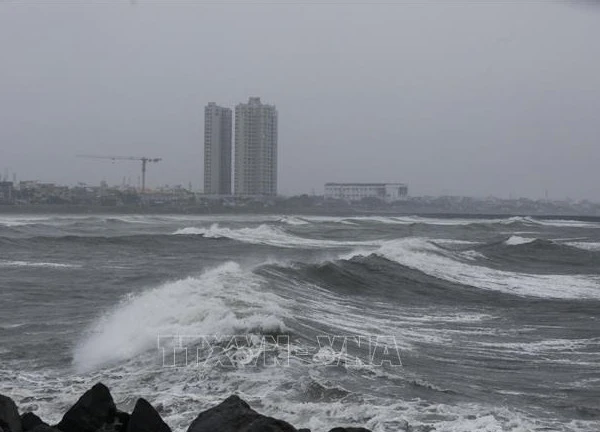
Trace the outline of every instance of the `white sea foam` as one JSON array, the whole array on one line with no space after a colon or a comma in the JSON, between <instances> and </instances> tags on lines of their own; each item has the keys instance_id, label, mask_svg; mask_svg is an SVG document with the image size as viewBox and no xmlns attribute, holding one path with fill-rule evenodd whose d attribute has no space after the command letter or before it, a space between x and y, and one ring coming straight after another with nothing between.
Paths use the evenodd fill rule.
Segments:
<instances>
[{"instance_id":1,"label":"white sea foam","mask_svg":"<svg viewBox=\"0 0 600 432\"><path fill-rule=\"evenodd\" d=\"M199 227L189 227L177 230L172 234L179 235L201 235L208 238L227 238L247 243L268 245L273 246L291 248L313 248L359 246L376 246L381 244L381 241L345 241L325 240L306 238L293 235L286 232L280 228L264 224L252 228L248 227L236 229L226 227L222 227L217 224L212 224L209 228Z\"/></svg>"},{"instance_id":2,"label":"white sea foam","mask_svg":"<svg viewBox=\"0 0 600 432\"><path fill-rule=\"evenodd\" d=\"M41 216L37 217L11 216L0 217L0 226L14 227L31 225L44 222L49 220L51 218Z\"/></svg>"},{"instance_id":3,"label":"white sea foam","mask_svg":"<svg viewBox=\"0 0 600 432\"><path fill-rule=\"evenodd\" d=\"M580 350L584 350L592 347L597 353L597 348L600 347L600 338L592 339L550 339L532 342L473 342L474 344L491 348L495 350L503 350L517 353L542 354L547 354L557 352L564 352L575 353Z\"/></svg>"},{"instance_id":4,"label":"white sea foam","mask_svg":"<svg viewBox=\"0 0 600 432\"><path fill-rule=\"evenodd\" d=\"M600 251L600 242L567 242L566 245L580 249L590 251Z\"/></svg>"},{"instance_id":5,"label":"white sea foam","mask_svg":"<svg viewBox=\"0 0 600 432\"><path fill-rule=\"evenodd\" d=\"M372 222L386 224L393 224L408 225L417 224L447 226L465 226L477 224L484 225L514 225L519 224L523 225L536 226L568 227L575 228L600 228L600 223L563 219L546 220L525 216L517 216L502 218L442 218L414 216L365 216L343 217L315 216L308 216L304 219L317 222L340 223Z\"/></svg>"},{"instance_id":6,"label":"white sea foam","mask_svg":"<svg viewBox=\"0 0 600 432\"><path fill-rule=\"evenodd\" d=\"M507 245L512 246L526 244L536 241L536 238L527 238L515 235L514 235L503 242Z\"/></svg>"},{"instance_id":7,"label":"white sea foam","mask_svg":"<svg viewBox=\"0 0 600 432\"><path fill-rule=\"evenodd\" d=\"M532 274L503 271L463 262L450 252L437 247L430 240L419 238L409 238L389 241L383 244L376 253L386 258L444 280L485 289L494 290L525 296L532 296L554 298L600 298L600 279L596 276ZM365 251L358 251L343 258L348 258L359 254L364 255Z\"/></svg>"},{"instance_id":8,"label":"white sea foam","mask_svg":"<svg viewBox=\"0 0 600 432\"><path fill-rule=\"evenodd\" d=\"M435 239L433 240L436 244L445 245L477 245L482 243L480 242L470 241L466 240L452 239Z\"/></svg>"},{"instance_id":9,"label":"white sea foam","mask_svg":"<svg viewBox=\"0 0 600 432\"><path fill-rule=\"evenodd\" d=\"M0 260L0 267L23 267L46 268L62 269L75 268L80 268L83 266L76 264L53 263L49 262L38 262L20 261L16 261Z\"/></svg>"},{"instance_id":10,"label":"white sea foam","mask_svg":"<svg viewBox=\"0 0 600 432\"><path fill-rule=\"evenodd\" d=\"M307 225L311 223L302 218L293 216L285 216L287 217L282 217L278 222L283 223L294 226Z\"/></svg>"},{"instance_id":11,"label":"white sea foam","mask_svg":"<svg viewBox=\"0 0 600 432\"><path fill-rule=\"evenodd\" d=\"M574 220L562 219L556 219L554 220L541 220L537 221L542 225L552 226L556 227L577 228L600 228L600 223L594 222L590 222Z\"/></svg>"},{"instance_id":12,"label":"white sea foam","mask_svg":"<svg viewBox=\"0 0 600 432\"><path fill-rule=\"evenodd\" d=\"M261 279L232 262L228 262L195 278L191 277L150 289L123 301L112 310L98 319L77 346L74 353L74 364L79 371L87 371L102 365L129 359L156 346L158 335L190 335L233 334L237 332L254 330L262 332L281 331L286 329L282 320L286 315L279 297L259 290Z\"/></svg>"},{"instance_id":13,"label":"white sea foam","mask_svg":"<svg viewBox=\"0 0 600 432\"><path fill-rule=\"evenodd\" d=\"M468 260L477 260L488 259L484 254L478 251L474 250L468 250L466 251L460 252L460 256Z\"/></svg>"}]
</instances>

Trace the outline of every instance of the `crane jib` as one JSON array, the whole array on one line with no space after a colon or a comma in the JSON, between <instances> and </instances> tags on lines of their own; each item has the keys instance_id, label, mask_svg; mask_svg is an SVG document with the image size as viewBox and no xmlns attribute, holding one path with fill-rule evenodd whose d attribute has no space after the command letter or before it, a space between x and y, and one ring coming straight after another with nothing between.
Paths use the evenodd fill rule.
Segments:
<instances>
[{"instance_id":1,"label":"crane jib","mask_svg":"<svg viewBox=\"0 0 600 432\"><path fill-rule=\"evenodd\" d=\"M120 160L136 160L142 162L142 183L141 192L144 193L145 191L145 183L146 165L148 162L153 163L161 162L162 158L135 157L136 156L110 156L88 155L77 155L77 157L83 158L102 159L115 161Z\"/></svg>"}]
</instances>

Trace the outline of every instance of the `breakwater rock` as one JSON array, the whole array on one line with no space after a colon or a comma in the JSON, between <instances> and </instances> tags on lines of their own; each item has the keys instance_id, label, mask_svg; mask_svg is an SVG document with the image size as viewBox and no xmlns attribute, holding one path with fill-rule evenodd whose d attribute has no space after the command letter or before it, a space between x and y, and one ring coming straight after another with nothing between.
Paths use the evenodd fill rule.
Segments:
<instances>
[{"instance_id":1,"label":"breakwater rock","mask_svg":"<svg viewBox=\"0 0 600 432\"><path fill-rule=\"evenodd\" d=\"M14 401L8 396L0 395L0 432L171 432L171 428L166 424L153 406L143 398L138 399L132 412L128 413L118 410L108 388L99 382L82 395L64 415L57 425L49 425L32 412L20 414ZM237 396L232 395L216 406L199 413L189 426L186 432L310 432L310 429L297 429L285 421L263 415L252 409L249 404ZM371 432L367 429L352 427L335 427L328 432Z\"/></svg>"}]
</instances>

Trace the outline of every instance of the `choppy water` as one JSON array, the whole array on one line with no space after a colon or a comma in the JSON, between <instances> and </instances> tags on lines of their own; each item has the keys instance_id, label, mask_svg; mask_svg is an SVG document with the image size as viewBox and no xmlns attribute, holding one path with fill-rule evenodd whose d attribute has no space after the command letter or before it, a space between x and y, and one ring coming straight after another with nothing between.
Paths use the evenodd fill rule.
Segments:
<instances>
[{"instance_id":1,"label":"choppy water","mask_svg":"<svg viewBox=\"0 0 600 432\"><path fill-rule=\"evenodd\" d=\"M100 380L110 387L120 408L130 409L139 395L151 400L170 424L183 431L198 412L215 404L231 393L238 393L260 411L317 431L338 425L362 425L379 432L433 426L439 431L600 431L600 221L553 220L516 217L503 219L396 217L168 216L0 216L0 391L13 397L22 408L33 410L49 421L58 421L63 411L89 386ZM206 335L250 335L288 335L289 344L269 347L281 364L202 362L165 368L157 336L182 335L192 345ZM398 352L402 365L371 362L369 347L352 345L343 357L318 347L323 335L381 337L390 353ZM216 345L219 355L230 359L261 347L259 338L234 348L223 339ZM224 359L202 350L200 359Z\"/></svg>"}]
</instances>

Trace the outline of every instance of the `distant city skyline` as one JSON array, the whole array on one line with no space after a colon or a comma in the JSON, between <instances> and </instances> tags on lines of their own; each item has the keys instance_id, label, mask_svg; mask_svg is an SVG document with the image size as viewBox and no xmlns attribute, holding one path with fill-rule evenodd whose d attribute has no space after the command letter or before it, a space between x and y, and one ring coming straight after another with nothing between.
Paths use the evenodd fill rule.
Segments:
<instances>
[{"instance_id":1,"label":"distant city skyline","mask_svg":"<svg viewBox=\"0 0 600 432\"><path fill-rule=\"evenodd\" d=\"M290 2L268 4L245 2L139 2L135 6L125 2L0 2L0 50L4 55L0 74L0 175L60 184L99 183L121 184L124 177L135 183L140 174L138 163L105 163L75 158L79 154L161 157L161 163L148 166L147 181L149 189L161 184L191 184L196 191L203 190L203 108L209 100L230 108L252 95L260 95L263 101L276 104L282 115L278 125L278 194L322 193L325 182L407 182L412 195L446 195L545 198L564 198L600 200L598 165L600 158L600 60L594 40L600 40L600 8L585 7L583 1L514 2L444 2L437 0L415 2L318 4Z\"/></svg>"}]
</instances>

